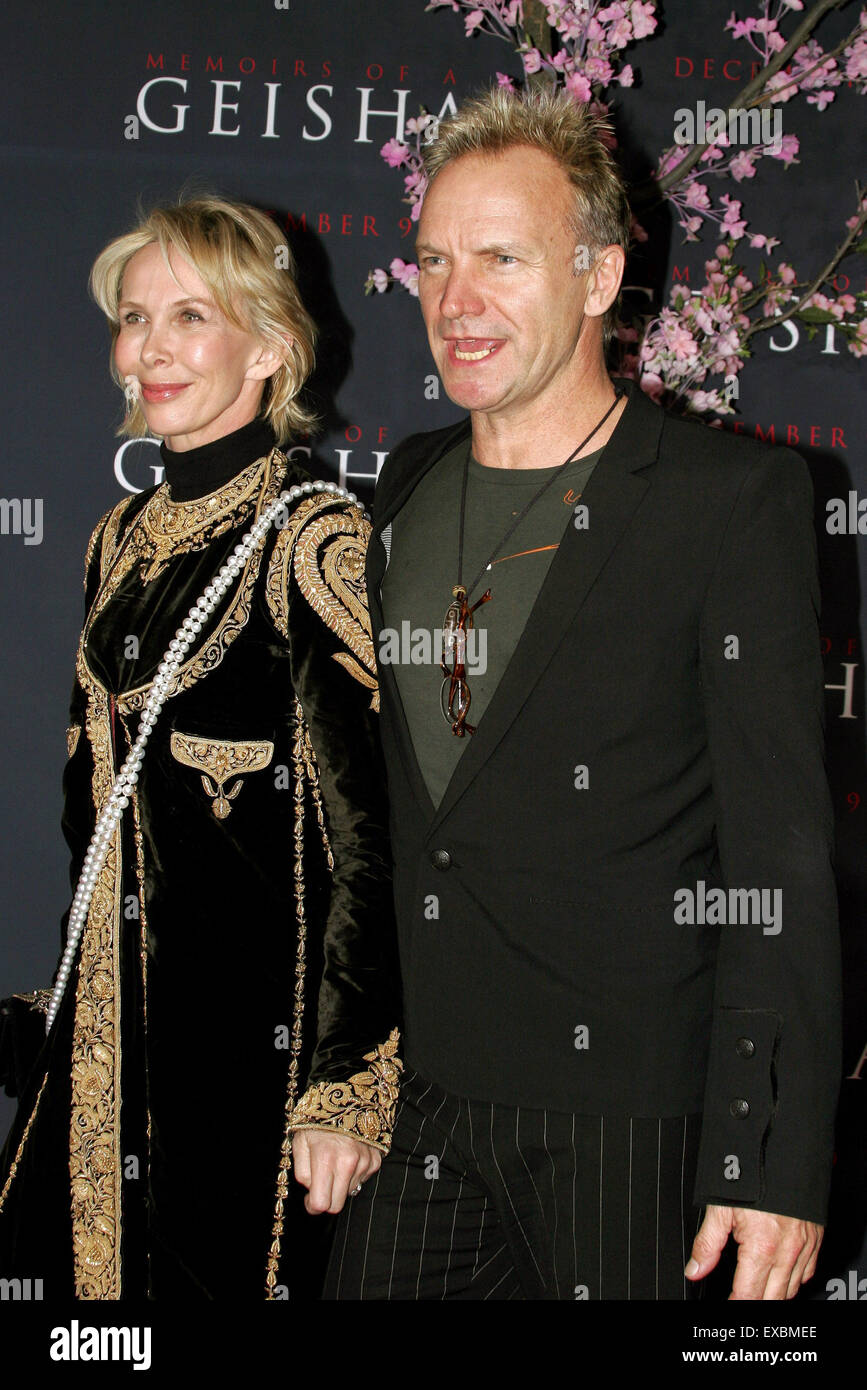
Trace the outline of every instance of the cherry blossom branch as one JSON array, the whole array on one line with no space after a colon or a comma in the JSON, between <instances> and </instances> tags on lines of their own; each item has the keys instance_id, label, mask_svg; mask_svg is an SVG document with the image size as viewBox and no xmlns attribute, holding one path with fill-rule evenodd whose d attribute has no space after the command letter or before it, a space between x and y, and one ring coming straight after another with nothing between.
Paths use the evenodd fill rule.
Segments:
<instances>
[{"instance_id":1,"label":"cherry blossom branch","mask_svg":"<svg viewBox=\"0 0 867 1390\"><path fill-rule=\"evenodd\" d=\"M825 284L832 280L834 273L841 262L860 239L867 223L867 209L861 185L856 181L856 189L859 211L850 222L850 230L848 235L823 268L806 287L806 292L792 309L754 322L744 333L744 341L749 339L758 332L775 327L787 319L797 315L800 309L807 307L815 294Z\"/></svg>"},{"instance_id":2,"label":"cherry blossom branch","mask_svg":"<svg viewBox=\"0 0 867 1390\"><path fill-rule=\"evenodd\" d=\"M792 37L785 45L750 82L743 87L730 104L734 108L750 106L764 89L768 80L784 67L829 11L846 7L852 0L819 0L797 28ZM652 178L636 188L631 199L633 206L642 207L658 201L657 194L666 192L680 183L701 159L708 145L704 143L697 143L677 166L660 177Z\"/></svg>"}]
</instances>

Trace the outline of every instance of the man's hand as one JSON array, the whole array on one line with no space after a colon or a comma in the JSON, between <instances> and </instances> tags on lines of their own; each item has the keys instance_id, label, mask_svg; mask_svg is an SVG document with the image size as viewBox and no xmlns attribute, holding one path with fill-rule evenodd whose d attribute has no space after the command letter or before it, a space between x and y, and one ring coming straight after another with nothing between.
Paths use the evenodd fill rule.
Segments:
<instances>
[{"instance_id":1,"label":"man's hand","mask_svg":"<svg viewBox=\"0 0 867 1390\"><path fill-rule=\"evenodd\" d=\"M824 1228L811 1222L755 1209L709 1205L695 1239L685 1273L687 1278L697 1282L715 1268L730 1234L740 1246L730 1300L783 1300L793 1298L802 1284L814 1275Z\"/></svg>"},{"instance_id":2,"label":"man's hand","mask_svg":"<svg viewBox=\"0 0 867 1390\"><path fill-rule=\"evenodd\" d=\"M341 1211L348 1194L380 1169L382 1154L378 1149L351 1137L324 1130L302 1130L294 1134L292 1144L294 1170L297 1181L309 1190L303 1202L309 1214L328 1212L334 1214Z\"/></svg>"}]
</instances>

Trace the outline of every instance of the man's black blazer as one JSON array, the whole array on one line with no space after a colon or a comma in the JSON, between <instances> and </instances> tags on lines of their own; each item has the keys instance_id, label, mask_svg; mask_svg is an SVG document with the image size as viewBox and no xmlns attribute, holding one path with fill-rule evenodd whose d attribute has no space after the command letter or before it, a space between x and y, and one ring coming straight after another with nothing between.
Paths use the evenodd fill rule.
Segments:
<instances>
[{"instance_id":1,"label":"man's black blazer","mask_svg":"<svg viewBox=\"0 0 867 1390\"><path fill-rule=\"evenodd\" d=\"M799 456L669 416L627 381L630 398L581 498L588 512L566 531L514 654L436 809L421 778L391 666L381 665L381 722L388 772L408 1060L420 1073L455 1093L481 1100L586 1113L660 1116L704 1112L696 1201L752 1206L819 1222L825 1219L839 1072L839 948L832 860L832 819L823 760L823 683L817 622L818 596L810 478ZM383 624L380 594L392 522L422 474L470 431L468 423L407 439L388 457L377 488L366 575L375 647ZM754 920L760 901L727 890L766 890L765 907L778 903L778 920ZM725 925L716 922L707 895L725 888ZM438 675L431 670L431 718L437 718ZM444 563L444 607L454 576ZM699 920L689 922L687 889Z\"/></svg>"}]
</instances>

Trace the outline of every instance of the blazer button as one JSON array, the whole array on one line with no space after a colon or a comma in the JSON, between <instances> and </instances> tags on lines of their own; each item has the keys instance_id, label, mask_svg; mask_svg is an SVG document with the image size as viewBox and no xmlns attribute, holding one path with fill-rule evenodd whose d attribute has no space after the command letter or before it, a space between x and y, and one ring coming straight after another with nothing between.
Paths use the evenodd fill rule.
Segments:
<instances>
[{"instance_id":1,"label":"blazer button","mask_svg":"<svg viewBox=\"0 0 867 1390\"><path fill-rule=\"evenodd\" d=\"M742 1037L737 1040L735 1045L737 1054L743 1058L749 1058L753 1056L755 1052L755 1044L750 1038Z\"/></svg>"},{"instance_id":2,"label":"blazer button","mask_svg":"<svg viewBox=\"0 0 867 1390\"><path fill-rule=\"evenodd\" d=\"M450 868L452 862L450 853L443 849L436 849L431 852L430 859L432 866L439 870L444 871Z\"/></svg>"},{"instance_id":3,"label":"blazer button","mask_svg":"<svg viewBox=\"0 0 867 1390\"><path fill-rule=\"evenodd\" d=\"M749 1115L750 1111L750 1107L748 1101L742 1098L738 1098L731 1101L729 1108L731 1115L738 1118L743 1118Z\"/></svg>"}]
</instances>

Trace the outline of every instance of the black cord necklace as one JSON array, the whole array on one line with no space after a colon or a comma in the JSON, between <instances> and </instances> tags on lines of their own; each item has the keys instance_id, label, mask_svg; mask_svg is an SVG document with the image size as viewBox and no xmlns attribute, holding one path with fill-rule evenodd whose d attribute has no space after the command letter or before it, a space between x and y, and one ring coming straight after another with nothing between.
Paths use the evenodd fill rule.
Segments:
<instances>
[{"instance_id":1,"label":"black cord necklace","mask_svg":"<svg viewBox=\"0 0 867 1390\"><path fill-rule=\"evenodd\" d=\"M561 469L576 459L582 450L603 425L625 393L616 388L614 400L601 418L589 433L570 454L561 467L552 470L550 477L545 480L529 500L505 533L470 585L466 586L462 583L466 501L468 483L470 450L468 450L463 472L459 524L458 557L458 581L452 590L452 599L444 623L444 630L449 632L455 625L458 614L451 611L456 607L466 603L468 598L514 532L535 504L560 475ZM469 616L478 606L492 598L489 588L469 611ZM471 615L466 626L472 627Z\"/></svg>"}]
</instances>

